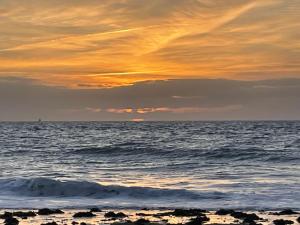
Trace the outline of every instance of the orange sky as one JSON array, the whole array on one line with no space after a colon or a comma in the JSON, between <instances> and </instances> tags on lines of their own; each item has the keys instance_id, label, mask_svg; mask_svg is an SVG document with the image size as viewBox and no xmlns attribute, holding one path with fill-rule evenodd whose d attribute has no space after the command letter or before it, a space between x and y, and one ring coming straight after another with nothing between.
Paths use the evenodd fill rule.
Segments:
<instances>
[{"instance_id":1,"label":"orange sky","mask_svg":"<svg viewBox=\"0 0 300 225\"><path fill-rule=\"evenodd\" d=\"M23 77L37 79L41 84L60 85L70 87L107 87L131 84L138 81L153 80L199 78L223 78L244 80L295 77L300 77L300 0L150 0L64 0L0 0L0 76Z\"/></svg>"}]
</instances>

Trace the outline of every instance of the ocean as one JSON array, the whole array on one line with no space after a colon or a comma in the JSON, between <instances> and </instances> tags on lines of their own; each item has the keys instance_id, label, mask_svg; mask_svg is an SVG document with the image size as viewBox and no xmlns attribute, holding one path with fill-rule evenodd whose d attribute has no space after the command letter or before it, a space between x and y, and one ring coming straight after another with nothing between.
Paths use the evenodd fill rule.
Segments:
<instances>
[{"instance_id":1,"label":"ocean","mask_svg":"<svg viewBox=\"0 0 300 225\"><path fill-rule=\"evenodd\" d=\"M194 207L206 209L227 208L252 209L277 209L289 208L300 209L300 121L265 121L249 122L245 121L195 122L4 122L0 123L0 208L38 208L45 207L68 208L81 208L93 206L119 208L137 208L144 207L163 208Z\"/></svg>"}]
</instances>

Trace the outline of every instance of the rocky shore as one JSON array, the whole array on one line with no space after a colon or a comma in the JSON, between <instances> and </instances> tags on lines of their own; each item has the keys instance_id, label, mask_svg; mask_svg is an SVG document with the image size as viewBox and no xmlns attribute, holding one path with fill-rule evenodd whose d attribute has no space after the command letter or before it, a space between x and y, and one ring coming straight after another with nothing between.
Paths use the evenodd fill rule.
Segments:
<instances>
[{"instance_id":1,"label":"rocky shore","mask_svg":"<svg viewBox=\"0 0 300 225\"><path fill-rule=\"evenodd\" d=\"M110 210L97 208L93 208L86 210L69 210L53 209L43 208L45 209L31 210L0 210L0 224L9 225L25 225L29 224L46 225L94 225L98 224L119 225L222 225L220 224L229 225L279 225L300 224L300 213L291 209L274 212L275 211L241 211L229 209L220 209L216 211L210 211L199 209L186 209L164 210L147 209L135 210Z\"/></svg>"}]
</instances>

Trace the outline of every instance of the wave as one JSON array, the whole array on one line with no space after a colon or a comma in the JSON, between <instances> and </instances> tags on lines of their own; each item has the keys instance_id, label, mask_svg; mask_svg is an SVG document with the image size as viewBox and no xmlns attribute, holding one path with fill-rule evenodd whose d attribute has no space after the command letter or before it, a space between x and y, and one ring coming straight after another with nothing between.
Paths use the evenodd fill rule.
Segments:
<instances>
[{"instance_id":1,"label":"wave","mask_svg":"<svg viewBox=\"0 0 300 225\"><path fill-rule=\"evenodd\" d=\"M136 154L137 150L141 150L143 149L129 148L124 148L117 146L106 146L102 147L94 147L78 149L71 152L77 154L95 155L93 154L114 154L114 153L118 154L122 153L123 154Z\"/></svg>"},{"instance_id":2,"label":"wave","mask_svg":"<svg viewBox=\"0 0 300 225\"><path fill-rule=\"evenodd\" d=\"M172 198L193 200L198 199L217 199L224 198L226 194L219 192L198 193L183 189L163 189L147 187L130 187L114 185L102 185L98 183L86 181L64 181L39 177L41 178L30 178L32 179L18 178L4 179L0 180L0 194L10 194L34 197L81 197L101 199L110 198L118 198L122 197L131 198L142 199L165 198Z\"/></svg>"},{"instance_id":3,"label":"wave","mask_svg":"<svg viewBox=\"0 0 300 225\"><path fill-rule=\"evenodd\" d=\"M299 160L300 158L299 152L294 152L287 149L275 151L276 150L268 150L254 146L252 147L245 147L225 146L217 148L211 149L177 149L161 147L161 149L156 148L149 146L145 144L135 143L126 143L124 144L118 144L109 146L85 148L69 151L68 154L76 154L90 156L99 155L104 156L109 155L110 157L115 156L134 156L135 158L147 156L148 157L168 157L172 156L172 158L185 159L194 159L223 160L227 161L228 160L233 161L256 160L280 162Z\"/></svg>"},{"instance_id":4,"label":"wave","mask_svg":"<svg viewBox=\"0 0 300 225\"><path fill-rule=\"evenodd\" d=\"M284 199L278 200L283 194L281 191L270 191L267 193L263 193L232 191L221 192L205 191L194 191L182 189L164 189L145 187L129 187L113 185L102 185L94 182L84 181L65 181L39 177L40 178L16 178L0 179L0 208L10 208L14 209L27 208L41 208L45 207L56 208L77 208L98 207L121 208L131 208L131 209L148 207L153 208L193 208L214 209L218 208L255 209L281 209L291 207L299 210L299 196L298 191L292 191L296 189L291 188L289 194L285 194ZM239 186L234 187L239 189Z\"/></svg>"},{"instance_id":5,"label":"wave","mask_svg":"<svg viewBox=\"0 0 300 225\"><path fill-rule=\"evenodd\" d=\"M177 153L181 153L174 149L166 149L168 148L161 149L150 146L148 146L145 144L129 143L125 143L127 144L117 144L108 146L98 147L94 147L84 148L73 150L70 152L71 154L88 155L105 155L109 154L111 156L117 155L118 156L122 155L123 156L127 156L125 155L132 156L132 155L139 156L147 155L152 156L160 156L172 154L173 155Z\"/></svg>"},{"instance_id":6,"label":"wave","mask_svg":"<svg viewBox=\"0 0 300 225\"><path fill-rule=\"evenodd\" d=\"M222 147L209 151L208 150L205 154L206 157L211 158L226 159L245 160L264 157L269 155L272 154L272 153L261 148L254 147L242 148L226 147Z\"/></svg>"}]
</instances>

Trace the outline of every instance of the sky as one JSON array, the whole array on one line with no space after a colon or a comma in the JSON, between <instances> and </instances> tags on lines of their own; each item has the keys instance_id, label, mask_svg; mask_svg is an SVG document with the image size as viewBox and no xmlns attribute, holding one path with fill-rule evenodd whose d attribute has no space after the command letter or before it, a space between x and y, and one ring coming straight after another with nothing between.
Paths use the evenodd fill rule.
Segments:
<instances>
[{"instance_id":1,"label":"sky","mask_svg":"<svg viewBox=\"0 0 300 225\"><path fill-rule=\"evenodd\" d=\"M300 104L297 100L300 90L300 0L126 0L0 0L0 120L36 120L40 118L47 120L210 120L237 119L300 119Z\"/></svg>"}]
</instances>

